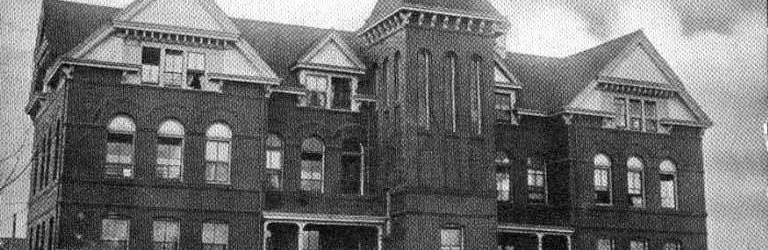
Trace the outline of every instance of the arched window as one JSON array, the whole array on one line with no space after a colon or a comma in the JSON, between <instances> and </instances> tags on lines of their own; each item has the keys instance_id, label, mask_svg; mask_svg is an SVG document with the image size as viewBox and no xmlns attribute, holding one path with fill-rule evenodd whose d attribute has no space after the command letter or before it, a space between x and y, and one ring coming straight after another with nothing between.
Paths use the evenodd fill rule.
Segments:
<instances>
[{"instance_id":1,"label":"arched window","mask_svg":"<svg viewBox=\"0 0 768 250\"><path fill-rule=\"evenodd\" d=\"M454 52L448 52L446 55L446 63L448 73L447 80L448 78L450 88L448 92L451 107L450 114L451 124L453 132L457 132L458 127L457 122L457 105L456 101L457 89L458 69L457 57Z\"/></svg>"},{"instance_id":2,"label":"arched window","mask_svg":"<svg viewBox=\"0 0 768 250\"><path fill-rule=\"evenodd\" d=\"M474 56L472 62L472 67L473 73L472 73L471 108L471 115L472 123L474 126L475 132L478 134L482 133L482 66L483 62L482 58L478 56Z\"/></svg>"},{"instance_id":3,"label":"arched window","mask_svg":"<svg viewBox=\"0 0 768 250\"><path fill-rule=\"evenodd\" d=\"M496 167L496 176L497 198L498 201L510 201L511 196L510 189L510 160L506 153L500 151L496 153L495 163Z\"/></svg>"},{"instance_id":4,"label":"arched window","mask_svg":"<svg viewBox=\"0 0 768 250\"><path fill-rule=\"evenodd\" d=\"M301 167L301 190L317 192L323 192L324 170L324 161L325 145L317 138L313 137L305 140L302 144Z\"/></svg>"},{"instance_id":5,"label":"arched window","mask_svg":"<svg viewBox=\"0 0 768 250\"><path fill-rule=\"evenodd\" d=\"M365 171L364 164L364 147L358 140L352 139L348 139L343 142L343 151L341 156L342 170L342 186L341 188L343 193L352 194L357 193L363 196L364 192Z\"/></svg>"},{"instance_id":6,"label":"arched window","mask_svg":"<svg viewBox=\"0 0 768 250\"><path fill-rule=\"evenodd\" d=\"M378 87L382 90L379 92L383 95L383 99L386 100L385 106L390 104L389 98L390 100L389 89L389 59L385 58L383 62L382 61L381 78L380 76L381 81L379 85L376 87Z\"/></svg>"},{"instance_id":7,"label":"arched window","mask_svg":"<svg viewBox=\"0 0 768 250\"><path fill-rule=\"evenodd\" d=\"M282 182L283 160L283 142L280 137L275 134L271 133L267 135L266 144L266 164L267 176L268 187L272 189L282 189Z\"/></svg>"},{"instance_id":8,"label":"arched window","mask_svg":"<svg viewBox=\"0 0 768 250\"><path fill-rule=\"evenodd\" d=\"M231 163L231 147L232 133L230 128L226 124L217 123L208 128L206 135L206 152L205 156L206 164L206 170L205 179L207 183L218 184L230 184Z\"/></svg>"},{"instance_id":9,"label":"arched window","mask_svg":"<svg viewBox=\"0 0 768 250\"><path fill-rule=\"evenodd\" d=\"M105 173L107 177L124 178L129 178L133 177L134 159L134 144L136 127L132 119L126 116L117 116L111 120L107 128L107 143L105 165Z\"/></svg>"},{"instance_id":10,"label":"arched window","mask_svg":"<svg viewBox=\"0 0 768 250\"><path fill-rule=\"evenodd\" d=\"M547 204L546 172L546 167L543 161L538 157L528 157L526 161L527 172L527 176L528 196L529 203L542 204Z\"/></svg>"},{"instance_id":11,"label":"arched window","mask_svg":"<svg viewBox=\"0 0 768 250\"><path fill-rule=\"evenodd\" d=\"M428 129L430 127L431 117L431 81L432 55L430 51L423 48L419 53L420 63L420 74L421 82L423 89L422 97L419 103L419 113L418 117L420 126Z\"/></svg>"},{"instance_id":12,"label":"arched window","mask_svg":"<svg viewBox=\"0 0 768 250\"><path fill-rule=\"evenodd\" d=\"M181 180L181 176L183 161L183 145L185 133L184 127L177 121L173 120L167 120L160 124L158 131L157 144L156 175L160 178Z\"/></svg>"},{"instance_id":13,"label":"arched window","mask_svg":"<svg viewBox=\"0 0 768 250\"><path fill-rule=\"evenodd\" d=\"M645 207L644 196L644 187L643 183L644 175L644 164L639 158L635 157L630 157L627 161L627 166L628 170L627 174L628 192L628 200L629 204L633 207Z\"/></svg>"},{"instance_id":14,"label":"arched window","mask_svg":"<svg viewBox=\"0 0 768 250\"><path fill-rule=\"evenodd\" d=\"M677 189L676 176L676 166L673 162L669 160L664 160L660 165L660 178L661 204L663 208L668 208L672 209L676 208L677 203L676 196Z\"/></svg>"},{"instance_id":15,"label":"arched window","mask_svg":"<svg viewBox=\"0 0 768 250\"><path fill-rule=\"evenodd\" d=\"M595 196L595 204L608 205L612 204L611 193L611 161L605 154L599 154L594 157L593 162L594 169L593 172L593 177Z\"/></svg>"}]
</instances>

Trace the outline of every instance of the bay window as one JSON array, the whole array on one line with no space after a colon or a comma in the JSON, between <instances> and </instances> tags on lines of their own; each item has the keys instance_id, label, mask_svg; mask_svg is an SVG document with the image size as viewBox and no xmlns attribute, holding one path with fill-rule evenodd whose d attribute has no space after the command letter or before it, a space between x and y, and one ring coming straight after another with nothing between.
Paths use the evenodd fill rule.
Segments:
<instances>
[{"instance_id":1,"label":"bay window","mask_svg":"<svg viewBox=\"0 0 768 250\"><path fill-rule=\"evenodd\" d=\"M518 124L513 112L517 100L515 91L510 91L508 92L497 92L494 94L495 100L495 104L494 108L496 113L496 121L503 123Z\"/></svg>"},{"instance_id":2,"label":"bay window","mask_svg":"<svg viewBox=\"0 0 768 250\"><path fill-rule=\"evenodd\" d=\"M306 97L302 101L303 106L343 110L352 110L353 106L353 102L352 98L356 92L356 78L337 75L318 73L307 73L303 75L303 83L308 92Z\"/></svg>"}]
</instances>

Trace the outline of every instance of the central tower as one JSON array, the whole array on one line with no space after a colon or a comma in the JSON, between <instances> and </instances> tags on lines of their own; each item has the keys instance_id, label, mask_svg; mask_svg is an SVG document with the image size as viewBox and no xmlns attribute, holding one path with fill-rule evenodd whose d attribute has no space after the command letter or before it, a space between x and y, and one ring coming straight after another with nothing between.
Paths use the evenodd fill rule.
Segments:
<instances>
[{"instance_id":1,"label":"central tower","mask_svg":"<svg viewBox=\"0 0 768 250\"><path fill-rule=\"evenodd\" d=\"M389 233L385 235L385 249L422 249L426 246L439 246L444 249L496 249L496 196L493 164L494 132L492 107L494 64L498 57L497 39L504 36L508 21L486 0L379 0L365 25L357 34L367 42L367 55L374 63L374 75L378 97L380 152L385 185L388 191Z\"/></svg>"}]
</instances>

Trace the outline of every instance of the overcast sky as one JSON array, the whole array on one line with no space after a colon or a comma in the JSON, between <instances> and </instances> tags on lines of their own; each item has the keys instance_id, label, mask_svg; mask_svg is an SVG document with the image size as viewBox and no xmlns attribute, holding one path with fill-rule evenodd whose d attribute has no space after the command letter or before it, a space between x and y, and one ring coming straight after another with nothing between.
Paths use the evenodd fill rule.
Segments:
<instances>
[{"instance_id":1,"label":"overcast sky","mask_svg":"<svg viewBox=\"0 0 768 250\"><path fill-rule=\"evenodd\" d=\"M766 169L768 157L760 135L760 125L767 121L768 99L766 84L766 51L767 35L764 0L492 0L497 8L511 20L509 49L516 52L552 56L565 56L642 28L660 52L682 79L694 97L717 124L706 133L704 146L709 222L710 250L746 249L764 249L768 244L768 204L766 197ZM30 124L22 111L28 94L31 71L31 53L40 0L1 0L0 21L0 120L0 156L23 141L24 131ZM347 30L358 29L375 4L375 0L218 0L219 5L229 16ZM26 200L26 179L1 197L0 203L17 203ZM26 205L0 205L0 236L10 235L9 213ZM122 7L131 0L77 0L81 2Z\"/></svg>"}]
</instances>

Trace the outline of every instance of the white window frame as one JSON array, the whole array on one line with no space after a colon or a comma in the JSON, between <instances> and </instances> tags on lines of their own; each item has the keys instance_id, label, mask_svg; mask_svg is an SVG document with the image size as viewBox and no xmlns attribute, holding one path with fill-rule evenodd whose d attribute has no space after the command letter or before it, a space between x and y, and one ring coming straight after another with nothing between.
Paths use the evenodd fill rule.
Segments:
<instances>
[{"instance_id":1,"label":"white window frame","mask_svg":"<svg viewBox=\"0 0 768 250\"><path fill-rule=\"evenodd\" d=\"M613 127L617 129L630 131L652 133L662 133L662 130L660 122L660 111L664 100L653 98L639 98L634 96L622 95L611 95L611 106L613 114ZM641 130L633 130L631 125L630 104L631 101L639 101L641 109L640 113L641 120ZM615 103L617 99L623 99L624 101L623 114L625 123L623 127L618 126L616 120L618 116ZM655 117L652 118L646 117L647 112L646 107L649 102L655 103ZM650 120L654 120L656 124L656 131L649 131L647 127L647 122Z\"/></svg>"},{"instance_id":2,"label":"white window frame","mask_svg":"<svg viewBox=\"0 0 768 250\"><path fill-rule=\"evenodd\" d=\"M595 180L595 173L600 170L607 172L607 189L609 197L608 203L600 203L595 200L595 204L599 206L609 206L613 205L613 191L612 174L613 176L612 169L612 162L610 157L606 154L598 153L593 158L593 191L596 192L598 187ZM604 156L608 161L608 165L599 165L596 161L598 156ZM595 193L595 197L598 195Z\"/></svg>"},{"instance_id":3,"label":"white window frame","mask_svg":"<svg viewBox=\"0 0 768 250\"><path fill-rule=\"evenodd\" d=\"M359 112L360 102L355 97L357 93L359 81L358 77L352 75L317 71L313 70L302 70L299 74L301 84L305 89L309 90L307 86L307 77L310 76L323 77L327 80L325 93L326 97L326 101L323 107L314 107L331 110ZM332 108L332 105L334 97L334 90L332 84L333 78L342 78L350 80L350 110L342 109L336 109ZM299 106L304 107L313 107L309 105L309 96L304 96L300 99Z\"/></svg>"},{"instance_id":4,"label":"white window frame","mask_svg":"<svg viewBox=\"0 0 768 250\"><path fill-rule=\"evenodd\" d=\"M517 118L514 113L516 109L517 99L517 91L515 90L508 90L498 89L498 88L494 91L494 95L508 95L510 99L510 109L507 111L510 112L510 120L508 121L501 121L504 122L508 122L513 125L519 125ZM498 109L496 107L496 103L495 96L494 97L494 111L498 113ZM500 121L498 120L494 112L494 120L498 122Z\"/></svg>"},{"instance_id":5,"label":"white window frame","mask_svg":"<svg viewBox=\"0 0 768 250\"><path fill-rule=\"evenodd\" d=\"M635 156L630 156L627 160L626 164L627 170L627 196L636 195L639 194L633 194L629 191L635 187L630 186L631 184L630 178L632 174L639 174L640 184L640 192L639 196L640 196L642 200L642 204L638 206L632 205L634 204L629 204L631 208L643 208L647 207L646 187L645 182L646 176L645 171L646 173L646 165L642 158ZM641 167L639 170L630 168L629 164L629 160L633 158L637 159L641 163Z\"/></svg>"},{"instance_id":6,"label":"white window frame","mask_svg":"<svg viewBox=\"0 0 768 250\"><path fill-rule=\"evenodd\" d=\"M209 127L206 132L206 144L204 160L205 160L205 176L204 176L206 184L212 184L227 185L231 184L232 168L232 148L233 136L232 129L227 125L223 123L215 123ZM217 176L216 174L211 178L209 178L208 173L208 163L213 163L226 164L226 168L228 169L228 175L226 176L226 180L217 180ZM215 126L222 126L229 133L228 137L210 136L210 130ZM207 159L208 153L208 147L209 143L215 143L217 152L217 157L216 161L210 161ZM219 144L226 144L228 157L226 162L220 160L218 156L218 148ZM220 165L215 165L215 174L219 169Z\"/></svg>"},{"instance_id":7,"label":"white window frame","mask_svg":"<svg viewBox=\"0 0 768 250\"><path fill-rule=\"evenodd\" d=\"M679 205L678 200L678 176L677 172L678 172L677 164L672 161L667 159L663 161L660 165L659 173L661 178L661 175L670 175L673 177L672 182L672 188L673 188L672 192L673 197L671 197L672 201L672 207L666 206L664 204L664 199L669 197L664 197L664 196L661 184L662 182L660 178L660 197L661 201L660 201L662 208L666 209L670 209L677 210ZM673 171L666 171L660 167L665 163L669 164L673 167Z\"/></svg>"},{"instance_id":8,"label":"white window frame","mask_svg":"<svg viewBox=\"0 0 768 250\"><path fill-rule=\"evenodd\" d=\"M156 146L155 167L155 175L158 179L167 180L174 180L183 181L184 171L184 159L186 139L186 129L183 124L179 121L174 119L164 119L158 127L158 131L156 134L156 138L158 141L161 137L168 138L172 138L181 139L180 147L179 168L179 178L167 178L158 176L157 169L160 165L157 161L159 160L159 142ZM161 134L159 130L165 122L175 122L181 127L183 135Z\"/></svg>"},{"instance_id":9,"label":"white window frame","mask_svg":"<svg viewBox=\"0 0 768 250\"><path fill-rule=\"evenodd\" d=\"M119 115L112 118L109 123L107 129L107 144L109 144L109 134L129 135L132 137L131 144L131 155L130 164L117 163L111 162L108 160L109 153L108 148L105 156L105 160L104 165L113 164L130 165L130 171L127 175L124 168L122 176L116 176L106 175L109 177L131 179L135 174L135 168L136 162L135 158L136 146L136 132L137 128L133 119L130 117L123 115ZM118 119L126 119L131 122L132 127L132 131L116 130L111 129L110 126Z\"/></svg>"}]
</instances>

